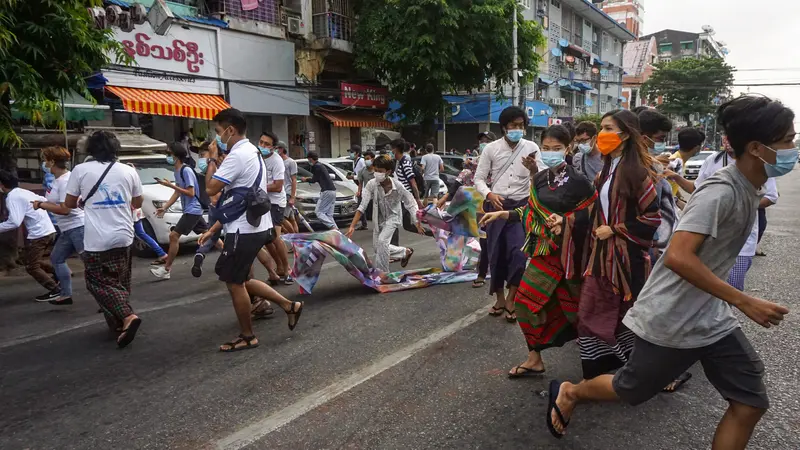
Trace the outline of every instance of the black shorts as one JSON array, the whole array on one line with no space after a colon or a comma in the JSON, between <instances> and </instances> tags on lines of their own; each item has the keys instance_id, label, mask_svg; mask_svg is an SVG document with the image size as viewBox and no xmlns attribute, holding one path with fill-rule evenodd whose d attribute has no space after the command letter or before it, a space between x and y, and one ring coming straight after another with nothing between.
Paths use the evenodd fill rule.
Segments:
<instances>
[{"instance_id":1,"label":"black shorts","mask_svg":"<svg viewBox=\"0 0 800 450\"><path fill-rule=\"evenodd\" d=\"M271 204L270 212L273 225L274 227L281 226L284 216L284 208L276 204Z\"/></svg>"},{"instance_id":2,"label":"black shorts","mask_svg":"<svg viewBox=\"0 0 800 450\"><path fill-rule=\"evenodd\" d=\"M189 235L193 231L199 235L203 233L209 229L209 227L202 215L192 214L183 214L176 225L171 230L183 236Z\"/></svg>"},{"instance_id":3,"label":"black shorts","mask_svg":"<svg viewBox=\"0 0 800 450\"><path fill-rule=\"evenodd\" d=\"M756 408L767 409L770 405L763 379L764 365L740 328L707 347L684 349L662 347L636 337L633 350L627 363L613 377L613 389L624 402L635 405L645 402L655 396L666 386L691 367L696 362L700 360L707 378L724 398Z\"/></svg>"},{"instance_id":4,"label":"black shorts","mask_svg":"<svg viewBox=\"0 0 800 450\"><path fill-rule=\"evenodd\" d=\"M216 262L215 271L218 276L220 281L231 284L242 284L250 279L251 267L256 258L258 253L266 243L271 233L270 230L258 233L244 234L236 233L226 234L224 242L224 246L221 254Z\"/></svg>"}]
</instances>

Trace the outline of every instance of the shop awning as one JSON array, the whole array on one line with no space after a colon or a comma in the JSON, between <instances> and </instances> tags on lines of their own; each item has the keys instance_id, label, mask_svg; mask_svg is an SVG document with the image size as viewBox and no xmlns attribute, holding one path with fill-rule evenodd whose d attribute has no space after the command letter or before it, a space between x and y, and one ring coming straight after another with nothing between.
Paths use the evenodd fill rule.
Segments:
<instances>
[{"instance_id":1,"label":"shop awning","mask_svg":"<svg viewBox=\"0 0 800 450\"><path fill-rule=\"evenodd\" d=\"M122 100L125 110L136 113L183 117L208 120L212 120L218 112L231 107L228 103L219 96L204 94L197 94L143 89L114 86L107 86L106 89Z\"/></svg>"},{"instance_id":2,"label":"shop awning","mask_svg":"<svg viewBox=\"0 0 800 450\"><path fill-rule=\"evenodd\" d=\"M331 122L337 127L370 128L392 129L392 124L380 116L379 116L349 112L339 112L335 113L322 111L317 112Z\"/></svg>"}]
</instances>

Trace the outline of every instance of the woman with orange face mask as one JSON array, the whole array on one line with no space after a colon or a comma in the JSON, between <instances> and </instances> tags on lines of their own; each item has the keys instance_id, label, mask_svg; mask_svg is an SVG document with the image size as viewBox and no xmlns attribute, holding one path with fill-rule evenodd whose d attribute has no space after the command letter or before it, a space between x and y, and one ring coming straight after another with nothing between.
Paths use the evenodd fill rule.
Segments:
<instances>
[{"instance_id":1,"label":"woman with orange face mask","mask_svg":"<svg viewBox=\"0 0 800 450\"><path fill-rule=\"evenodd\" d=\"M650 272L651 264L648 252L661 221L655 185L656 176L652 169L653 162L642 139L637 116L626 109L606 113L602 119L600 132L597 137L597 148L604 157L604 166L596 181L599 197L595 203L591 216L592 226L590 252L578 310L578 332L584 380L618 369L626 362L634 341L634 334L623 325L621 321L641 290Z\"/></svg>"}]
</instances>

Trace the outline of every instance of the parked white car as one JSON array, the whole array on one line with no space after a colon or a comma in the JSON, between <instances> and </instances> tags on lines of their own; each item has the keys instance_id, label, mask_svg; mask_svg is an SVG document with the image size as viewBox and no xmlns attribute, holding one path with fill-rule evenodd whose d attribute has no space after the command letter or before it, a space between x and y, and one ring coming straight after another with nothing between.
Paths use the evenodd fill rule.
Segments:
<instances>
[{"instance_id":1,"label":"parked white car","mask_svg":"<svg viewBox=\"0 0 800 450\"><path fill-rule=\"evenodd\" d=\"M684 170L684 177L688 180L692 180L697 179L701 168L703 164L707 158L715 153L711 151L701 151L696 155L691 158L686 162Z\"/></svg>"},{"instance_id":2,"label":"parked white car","mask_svg":"<svg viewBox=\"0 0 800 450\"><path fill-rule=\"evenodd\" d=\"M120 156L119 163L131 164L135 167L143 185L143 229L160 244L166 247L169 243L169 235L171 228L175 226L183 213L180 201L178 201L169 208L161 218L156 216L156 210L166 204L173 194L174 190L156 183L155 178L165 179L174 183L173 166L167 163L163 154L151 153L147 154L125 154ZM189 243L197 240L199 236L193 232L180 238L180 243ZM133 244L136 251L142 253L147 252L148 247L137 238Z\"/></svg>"}]
</instances>

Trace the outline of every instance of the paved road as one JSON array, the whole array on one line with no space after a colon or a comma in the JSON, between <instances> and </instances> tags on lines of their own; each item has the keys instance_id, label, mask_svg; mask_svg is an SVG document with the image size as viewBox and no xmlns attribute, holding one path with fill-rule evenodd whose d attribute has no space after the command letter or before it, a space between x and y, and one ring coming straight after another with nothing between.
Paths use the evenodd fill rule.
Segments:
<instances>
[{"instance_id":1,"label":"paved road","mask_svg":"<svg viewBox=\"0 0 800 450\"><path fill-rule=\"evenodd\" d=\"M692 382L678 394L662 395L638 408L615 405L587 405L575 415L568 437L559 442L551 438L544 425L545 398L540 394L549 378L579 379L581 371L575 344L546 352L547 378L508 381L504 373L525 357L525 346L517 326L485 315L491 300L465 283L390 294L377 294L361 286L335 263L329 262L313 295L304 297L307 308L297 329L290 333L281 314L255 325L262 345L256 350L231 354L216 353L216 346L238 332L225 289L210 273L197 281L188 274L189 257L184 255L171 281L157 282L146 272L146 260L137 261L133 302L145 322L132 347L117 351L83 286L77 286L75 306L63 310L30 301L40 290L33 282L0 284L0 449L215 449L518 449L706 449L725 405L696 366ZM744 328L766 363L773 407L757 430L751 449L800 449L800 397L796 393L800 355L800 326L795 313L779 329L763 330L745 321ZM796 266L800 259L800 239L795 232L800 215L795 205L800 199L800 178L780 181L781 202L769 211L770 224L763 244L769 256L755 260L746 288L766 298L777 299L800 312ZM410 266L427 268L438 263L435 245L419 236L403 234L402 242L413 242L417 251ZM356 240L370 249L371 233L361 231ZM291 299L301 298L294 286L279 289Z\"/></svg>"}]
</instances>

